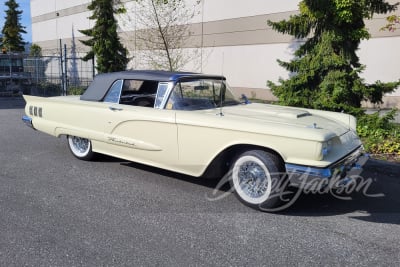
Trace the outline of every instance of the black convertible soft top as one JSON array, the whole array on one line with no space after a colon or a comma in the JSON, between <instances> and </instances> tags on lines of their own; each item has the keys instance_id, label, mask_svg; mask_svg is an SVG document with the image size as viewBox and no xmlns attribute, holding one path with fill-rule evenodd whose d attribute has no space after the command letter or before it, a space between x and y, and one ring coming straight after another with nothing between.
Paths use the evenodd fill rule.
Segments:
<instances>
[{"instance_id":1,"label":"black convertible soft top","mask_svg":"<svg viewBox=\"0 0 400 267\"><path fill-rule=\"evenodd\" d=\"M221 79L225 80L225 78L221 76L200 74L201 73L185 72L171 72L167 71L147 70L137 70L133 71L124 71L118 72L104 73L96 75L93 81L89 86L85 92L80 98L81 100L90 101L101 101L104 97L111 86L116 80L121 79L129 79L147 81L155 81L162 82L175 81L179 79L186 78L198 78L202 77L207 78Z\"/></svg>"}]
</instances>

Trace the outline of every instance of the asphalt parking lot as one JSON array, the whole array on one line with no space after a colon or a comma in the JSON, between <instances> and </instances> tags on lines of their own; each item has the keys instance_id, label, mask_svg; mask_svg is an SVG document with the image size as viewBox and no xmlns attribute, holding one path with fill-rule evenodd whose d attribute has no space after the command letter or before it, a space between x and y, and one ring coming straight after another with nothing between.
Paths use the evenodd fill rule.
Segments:
<instances>
[{"instance_id":1,"label":"asphalt parking lot","mask_svg":"<svg viewBox=\"0 0 400 267\"><path fill-rule=\"evenodd\" d=\"M311 194L303 195L287 210L276 214L259 212L245 207L231 194L217 201L210 201L209 197L218 181L194 178L104 156L93 162L79 161L71 155L63 138L58 139L30 129L21 123L24 101L18 98L0 98L0 266L223 266L268 266L273 265L318 266L323 265L346 266L400 266L400 164L371 160L365 165L362 176L373 181L367 192L370 195L381 194L377 197L366 196L363 192L353 193L350 200L341 200L329 194L319 195Z\"/></svg>"}]
</instances>

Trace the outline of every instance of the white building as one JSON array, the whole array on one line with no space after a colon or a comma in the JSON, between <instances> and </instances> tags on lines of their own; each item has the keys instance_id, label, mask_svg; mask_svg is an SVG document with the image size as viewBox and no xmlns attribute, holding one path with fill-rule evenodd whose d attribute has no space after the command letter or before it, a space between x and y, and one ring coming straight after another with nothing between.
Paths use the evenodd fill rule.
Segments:
<instances>
[{"instance_id":1,"label":"white building","mask_svg":"<svg viewBox=\"0 0 400 267\"><path fill-rule=\"evenodd\" d=\"M203 73L219 74L223 73L227 78L231 86L246 91L248 95L262 98L271 97L266 84L266 80L277 81L279 77L288 78L288 73L277 64L277 59L290 60L295 42L291 36L286 36L272 30L267 24L267 20L277 21L288 17L292 14L297 13L299 0L287 0L283 1L269 0L202 0L199 6L199 14L192 19L190 27L194 34L191 38L197 38L197 45L202 46L202 61L199 66ZM58 51L61 42L71 48L73 42L79 51L83 52L87 49L77 39L84 37L78 30L93 27L94 21L89 20L90 13L87 8L91 0L31 0L32 32L32 42L41 46L45 52ZM374 82L378 80L385 82L398 80L400 76L400 30L393 32L379 30L386 24L385 15L379 15L366 22L368 28L373 38L362 42L359 52L360 60L366 67L363 76L367 82ZM135 49L130 41L135 29L134 26L122 25L121 39L131 52ZM385 98L385 104L400 106L400 89L397 92ZM147 68L139 62L132 62L131 66L138 68ZM134 3L130 0L122 0L128 6ZM187 70L194 70L193 66L187 66ZM195 0L186 0L189 4ZM389 0L391 4L398 0Z\"/></svg>"}]
</instances>

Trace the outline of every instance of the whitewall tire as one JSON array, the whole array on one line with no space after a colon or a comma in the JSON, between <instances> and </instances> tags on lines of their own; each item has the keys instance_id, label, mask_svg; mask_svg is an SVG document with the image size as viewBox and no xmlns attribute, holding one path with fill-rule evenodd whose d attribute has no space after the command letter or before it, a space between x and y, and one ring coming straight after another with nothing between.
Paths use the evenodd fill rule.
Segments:
<instances>
[{"instance_id":1,"label":"whitewall tire","mask_svg":"<svg viewBox=\"0 0 400 267\"><path fill-rule=\"evenodd\" d=\"M230 182L231 186L234 190L235 194L239 200L248 206L259 209L268 209L273 208L281 204L281 200L280 197L274 197L276 188L272 188L276 185L284 178L282 164L276 155L262 150L249 150L239 155L231 166L230 173Z\"/></svg>"},{"instance_id":2,"label":"whitewall tire","mask_svg":"<svg viewBox=\"0 0 400 267\"><path fill-rule=\"evenodd\" d=\"M68 141L68 144L69 148L73 155L79 159L84 160L90 160L93 158L94 154L92 150L92 145L90 140L89 139L73 136L69 136L67 137Z\"/></svg>"}]
</instances>

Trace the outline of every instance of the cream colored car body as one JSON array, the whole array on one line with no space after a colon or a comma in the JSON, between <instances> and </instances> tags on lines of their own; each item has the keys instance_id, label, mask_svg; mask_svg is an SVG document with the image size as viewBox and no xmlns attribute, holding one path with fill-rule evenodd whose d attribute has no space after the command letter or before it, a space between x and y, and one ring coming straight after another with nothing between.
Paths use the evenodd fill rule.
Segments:
<instances>
[{"instance_id":1,"label":"cream colored car body","mask_svg":"<svg viewBox=\"0 0 400 267\"><path fill-rule=\"evenodd\" d=\"M176 81L168 81L168 89L162 100L165 106L156 108L120 104L100 101L86 101L77 96L44 97L24 96L26 103L25 113L30 119L34 129L57 137L64 136L75 136L91 140L92 151L194 176L201 176L218 156L228 149L237 146L257 147L278 154L286 166L295 170L296 166L319 169L329 168L363 147L356 133L356 122L354 117L348 114L253 103L196 110L180 110L168 109L167 101Z\"/></svg>"}]
</instances>

